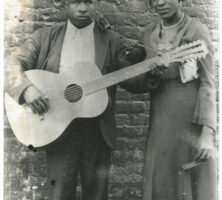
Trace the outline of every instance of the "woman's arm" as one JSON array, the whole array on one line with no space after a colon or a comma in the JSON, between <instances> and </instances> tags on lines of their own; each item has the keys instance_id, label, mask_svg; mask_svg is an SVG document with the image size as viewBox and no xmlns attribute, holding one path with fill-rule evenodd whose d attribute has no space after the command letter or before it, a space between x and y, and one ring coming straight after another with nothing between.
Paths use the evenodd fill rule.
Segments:
<instances>
[{"instance_id":1,"label":"woman's arm","mask_svg":"<svg viewBox=\"0 0 222 200\"><path fill-rule=\"evenodd\" d=\"M214 131L216 128L216 105L215 86L214 65L214 56L213 58L214 53L212 44L210 39L210 35L209 31L206 26L202 25L199 29L199 30L196 34L196 39L203 40L204 40L207 46L209 52L206 56L206 57L202 59L198 62L199 72L200 84L199 88L197 101L194 114L193 121L195 123L201 125L205 125L211 127Z\"/></svg>"},{"instance_id":2,"label":"woman's arm","mask_svg":"<svg viewBox=\"0 0 222 200\"><path fill-rule=\"evenodd\" d=\"M129 91L129 92L138 93L143 93L148 92L156 88L157 87L159 82L150 75L150 73L147 73L140 75L130 79L121 83L120 84L121 87ZM119 69L121 69L138 63L144 61L146 57L146 53L145 48L137 46L131 49L128 54L125 54L126 49L124 47L121 42L118 42L117 49L117 64Z\"/></svg>"},{"instance_id":3,"label":"woman's arm","mask_svg":"<svg viewBox=\"0 0 222 200\"><path fill-rule=\"evenodd\" d=\"M199 69L199 73L200 83L196 105L194 113L193 122L197 124L202 125L202 129L201 134L199 140L198 149L198 153L194 159L199 161L206 160L214 156L214 150L213 133L216 128L216 106L215 87L214 64L214 59L213 57L214 53L210 35L208 28L204 25L201 24L197 31L195 36L195 40L199 39L200 40L204 40L206 44L207 48L209 52L204 59L201 59L198 64Z\"/></svg>"}]
</instances>

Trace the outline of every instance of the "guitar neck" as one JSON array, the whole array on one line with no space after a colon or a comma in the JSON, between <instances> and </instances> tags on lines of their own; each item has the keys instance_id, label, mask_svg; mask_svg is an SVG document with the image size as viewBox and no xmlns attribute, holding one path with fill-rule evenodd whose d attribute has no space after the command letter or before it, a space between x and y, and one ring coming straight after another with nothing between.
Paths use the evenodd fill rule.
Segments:
<instances>
[{"instance_id":1,"label":"guitar neck","mask_svg":"<svg viewBox=\"0 0 222 200\"><path fill-rule=\"evenodd\" d=\"M148 60L146 60L144 61L134 65L116 71L105 75L96 80L95 80L90 83L90 87L87 88L87 92L84 94L91 94L103 89L114 85L129 79L140 75L154 69L154 67L152 64L153 60L158 58L156 57L153 58Z\"/></svg>"}]
</instances>

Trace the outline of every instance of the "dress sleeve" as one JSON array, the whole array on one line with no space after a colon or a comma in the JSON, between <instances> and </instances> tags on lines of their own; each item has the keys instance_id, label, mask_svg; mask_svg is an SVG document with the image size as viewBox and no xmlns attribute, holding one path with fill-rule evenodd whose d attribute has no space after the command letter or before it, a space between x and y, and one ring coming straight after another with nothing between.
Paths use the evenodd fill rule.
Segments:
<instances>
[{"instance_id":1,"label":"dress sleeve","mask_svg":"<svg viewBox=\"0 0 222 200\"><path fill-rule=\"evenodd\" d=\"M156 53L154 50L156 49L152 46L151 41L151 35L155 29L157 25L157 22L153 22L146 27L144 37L144 44L146 47L146 59L150 59L158 55ZM146 75L147 82L148 80L150 84L150 89L152 90L157 89L160 83L160 76L158 75L153 75L149 72L147 72Z\"/></svg>"},{"instance_id":2,"label":"dress sleeve","mask_svg":"<svg viewBox=\"0 0 222 200\"><path fill-rule=\"evenodd\" d=\"M118 40L117 44L116 57L118 69L121 69L138 63L143 61L145 59L146 55L145 49L142 47L140 47L136 46L129 50L129 51L126 55L126 51L128 51L125 46L121 41L117 39ZM149 91L153 88L149 79L147 79L146 74L143 74L127 80L119 84L120 86L130 92L137 93L144 93Z\"/></svg>"},{"instance_id":3,"label":"dress sleeve","mask_svg":"<svg viewBox=\"0 0 222 200\"><path fill-rule=\"evenodd\" d=\"M206 44L207 48L209 52L206 56L206 57L202 59L198 62L200 83L197 99L196 105L194 113L193 122L194 123L201 125L206 125L214 129L215 131L216 125L216 106L215 87L214 66L214 61L213 57L214 53L209 31L207 27L203 25L201 25L198 30L198 31L195 36L196 38L194 39L204 40Z\"/></svg>"},{"instance_id":4,"label":"dress sleeve","mask_svg":"<svg viewBox=\"0 0 222 200\"><path fill-rule=\"evenodd\" d=\"M140 75L123 82L123 83L120 84L120 86L129 91L135 93L142 93L149 92L154 89L158 86L158 84L155 78L151 77L152 76L148 73L146 73L141 75ZM121 43L119 43L117 52L119 52L117 57L118 63L118 65L120 69L130 65L136 64L143 61L147 58L147 52L145 48L144 47L136 46L130 50L129 54L127 56L120 52L124 52L123 44L122 46Z\"/></svg>"},{"instance_id":5,"label":"dress sleeve","mask_svg":"<svg viewBox=\"0 0 222 200\"><path fill-rule=\"evenodd\" d=\"M39 38L40 36L39 31L36 31L21 47L17 49L15 53L12 53L7 59L6 57L5 84L5 88L9 95L13 97L17 102L21 104L23 103L22 98L23 91L32 84L31 82L26 76L24 72L26 70L34 69L37 61L40 47Z\"/></svg>"}]
</instances>

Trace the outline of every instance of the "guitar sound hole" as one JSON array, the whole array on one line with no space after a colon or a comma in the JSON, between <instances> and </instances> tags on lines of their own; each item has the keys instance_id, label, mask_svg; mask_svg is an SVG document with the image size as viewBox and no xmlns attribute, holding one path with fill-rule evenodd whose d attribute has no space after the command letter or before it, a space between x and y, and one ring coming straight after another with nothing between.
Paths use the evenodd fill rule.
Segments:
<instances>
[{"instance_id":1,"label":"guitar sound hole","mask_svg":"<svg viewBox=\"0 0 222 200\"><path fill-rule=\"evenodd\" d=\"M82 98L83 92L82 88L79 85L75 84L71 84L68 86L67 87L64 92L64 96L67 101L73 103L77 102L78 101Z\"/></svg>"}]
</instances>

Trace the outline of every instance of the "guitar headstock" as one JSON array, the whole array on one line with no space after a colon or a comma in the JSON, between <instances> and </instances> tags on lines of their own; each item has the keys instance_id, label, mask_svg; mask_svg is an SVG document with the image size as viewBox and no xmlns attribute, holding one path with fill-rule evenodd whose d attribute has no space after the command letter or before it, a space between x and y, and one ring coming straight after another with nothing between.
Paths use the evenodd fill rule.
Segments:
<instances>
[{"instance_id":1,"label":"guitar headstock","mask_svg":"<svg viewBox=\"0 0 222 200\"><path fill-rule=\"evenodd\" d=\"M176 62L180 62L182 63L189 60L194 60L198 59L203 58L208 54L208 50L206 45L204 41L200 40L197 40L197 41L183 45L165 54L167 61L165 61L171 63Z\"/></svg>"}]
</instances>

